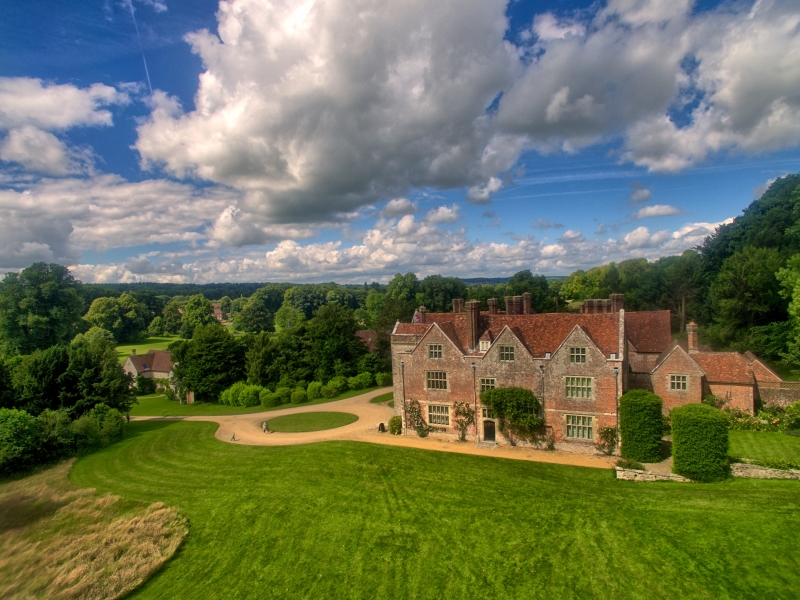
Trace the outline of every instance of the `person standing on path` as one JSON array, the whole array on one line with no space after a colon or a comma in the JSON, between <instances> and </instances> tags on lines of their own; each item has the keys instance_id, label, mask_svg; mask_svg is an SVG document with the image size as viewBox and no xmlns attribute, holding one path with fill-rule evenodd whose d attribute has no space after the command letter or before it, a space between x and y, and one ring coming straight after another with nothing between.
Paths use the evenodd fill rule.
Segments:
<instances>
[{"instance_id":1,"label":"person standing on path","mask_svg":"<svg viewBox=\"0 0 800 600\"><path fill-rule=\"evenodd\" d=\"M237 441L235 439L235 433L232 433L231 440L233 442Z\"/></svg>"},{"instance_id":2,"label":"person standing on path","mask_svg":"<svg viewBox=\"0 0 800 600\"><path fill-rule=\"evenodd\" d=\"M126 414L126 418L128 423L130 422L130 414L128 411Z\"/></svg>"}]
</instances>

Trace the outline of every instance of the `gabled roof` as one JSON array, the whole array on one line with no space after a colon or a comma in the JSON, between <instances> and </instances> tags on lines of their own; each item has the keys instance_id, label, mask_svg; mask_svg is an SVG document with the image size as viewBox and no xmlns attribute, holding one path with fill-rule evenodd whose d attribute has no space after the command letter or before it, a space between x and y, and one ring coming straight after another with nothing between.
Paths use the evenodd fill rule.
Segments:
<instances>
[{"instance_id":1,"label":"gabled roof","mask_svg":"<svg viewBox=\"0 0 800 600\"><path fill-rule=\"evenodd\" d=\"M669 309L660 311L625 312L625 322L626 336L638 352L645 353L660 353L669 347L672 341Z\"/></svg>"},{"instance_id":2,"label":"gabled roof","mask_svg":"<svg viewBox=\"0 0 800 600\"><path fill-rule=\"evenodd\" d=\"M147 371L151 371L168 373L172 370L174 363L171 356L171 352L167 350L150 350L145 354L136 354L128 357L137 373L142 373Z\"/></svg>"},{"instance_id":3,"label":"gabled roof","mask_svg":"<svg viewBox=\"0 0 800 600\"><path fill-rule=\"evenodd\" d=\"M587 334L605 355L619 352L618 326L619 318L618 313L587 314L567 313L545 313L526 315L517 315L491 314L484 312L479 315L478 339L488 332L495 340L506 325L534 357L543 357L547 352L554 353L576 325L580 325ZM426 317L426 323L397 323L394 331L394 335L421 335L427 332L433 323L437 323L445 334L465 353L467 352L468 336L466 313L428 313Z\"/></svg>"},{"instance_id":4,"label":"gabled roof","mask_svg":"<svg viewBox=\"0 0 800 600\"><path fill-rule=\"evenodd\" d=\"M699 352L689 355L703 369L709 382L726 383L753 384L754 378L751 370L744 356L736 352Z\"/></svg>"}]
</instances>

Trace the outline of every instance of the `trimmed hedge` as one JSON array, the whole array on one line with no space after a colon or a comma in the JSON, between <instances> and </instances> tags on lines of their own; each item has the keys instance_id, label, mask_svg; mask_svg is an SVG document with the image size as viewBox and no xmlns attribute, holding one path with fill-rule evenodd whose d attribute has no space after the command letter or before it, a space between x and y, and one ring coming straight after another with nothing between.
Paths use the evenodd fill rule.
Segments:
<instances>
[{"instance_id":1,"label":"trimmed hedge","mask_svg":"<svg viewBox=\"0 0 800 600\"><path fill-rule=\"evenodd\" d=\"M318 381L314 381L309 384L307 389L308 399L310 400L314 400L322 397L322 390L323 384Z\"/></svg>"},{"instance_id":2,"label":"trimmed hedge","mask_svg":"<svg viewBox=\"0 0 800 600\"><path fill-rule=\"evenodd\" d=\"M219 403L232 406L245 406L247 407L256 406L261 402L260 397L263 390L262 386L246 384L243 380L234 384L225 390L220 394Z\"/></svg>"},{"instance_id":3,"label":"trimmed hedge","mask_svg":"<svg viewBox=\"0 0 800 600\"><path fill-rule=\"evenodd\" d=\"M350 390L359 390L364 389L371 386L374 381L373 376L370 372L365 372L352 377L347 379L348 386Z\"/></svg>"},{"instance_id":4,"label":"trimmed hedge","mask_svg":"<svg viewBox=\"0 0 800 600\"><path fill-rule=\"evenodd\" d=\"M392 374L387 372L380 372L375 374L375 380L377 385L383 387L392 385Z\"/></svg>"},{"instance_id":5,"label":"trimmed hedge","mask_svg":"<svg viewBox=\"0 0 800 600\"><path fill-rule=\"evenodd\" d=\"M621 440L621 453L622 457L630 460L647 463L661 462L661 454L664 420L662 413L663 402L660 397L646 390L631 390L619 398L619 420Z\"/></svg>"},{"instance_id":6,"label":"trimmed hedge","mask_svg":"<svg viewBox=\"0 0 800 600\"><path fill-rule=\"evenodd\" d=\"M308 396L306 391L302 389L298 388L292 393L291 398L291 402L294 404L299 404L304 403L308 401Z\"/></svg>"},{"instance_id":7,"label":"trimmed hedge","mask_svg":"<svg viewBox=\"0 0 800 600\"><path fill-rule=\"evenodd\" d=\"M726 414L720 410L704 404L688 404L671 410L672 434L673 472L696 481L705 482L717 481L726 478L729 473L728 451L729 447L728 435L730 422Z\"/></svg>"},{"instance_id":8,"label":"trimmed hedge","mask_svg":"<svg viewBox=\"0 0 800 600\"><path fill-rule=\"evenodd\" d=\"M401 434L402 430L402 418L396 415L390 418L388 422L388 432L393 435L397 435Z\"/></svg>"},{"instance_id":9,"label":"trimmed hedge","mask_svg":"<svg viewBox=\"0 0 800 600\"><path fill-rule=\"evenodd\" d=\"M272 407L279 406L283 404L283 396L279 394L271 392L267 389L264 389L260 395L260 399L262 406L267 407Z\"/></svg>"}]
</instances>

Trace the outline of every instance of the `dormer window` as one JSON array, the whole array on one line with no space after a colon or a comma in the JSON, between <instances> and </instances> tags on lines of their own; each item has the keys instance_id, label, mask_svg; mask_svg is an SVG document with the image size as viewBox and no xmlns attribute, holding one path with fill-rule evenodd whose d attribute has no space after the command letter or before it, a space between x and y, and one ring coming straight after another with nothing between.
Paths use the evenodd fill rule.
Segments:
<instances>
[{"instance_id":1,"label":"dormer window","mask_svg":"<svg viewBox=\"0 0 800 600\"><path fill-rule=\"evenodd\" d=\"M429 344L428 347L428 355L429 359L439 359L443 358L443 348L442 344Z\"/></svg>"},{"instance_id":2,"label":"dormer window","mask_svg":"<svg viewBox=\"0 0 800 600\"><path fill-rule=\"evenodd\" d=\"M487 352L490 346L490 341L486 340L481 340L479 343L479 350L482 352Z\"/></svg>"}]
</instances>

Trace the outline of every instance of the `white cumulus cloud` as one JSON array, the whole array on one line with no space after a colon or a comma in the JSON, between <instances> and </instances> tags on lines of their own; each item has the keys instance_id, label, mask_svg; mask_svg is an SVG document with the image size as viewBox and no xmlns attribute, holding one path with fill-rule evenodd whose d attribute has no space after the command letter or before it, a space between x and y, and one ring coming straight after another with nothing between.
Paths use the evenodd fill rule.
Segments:
<instances>
[{"instance_id":1,"label":"white cumulus cloud","mask_svg":"<svg viewBox=\"0 0 800 600\"><path fill-rule=\"evenodd\" d=\"M654 217L673 216L682 214L682 211L676 207L669 205L664 205L658 204L656 205L649 206L639 209L635 214L635 218L640 219Z\"/></svg>"}]
</instances>

